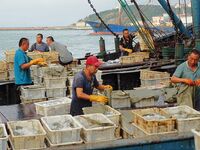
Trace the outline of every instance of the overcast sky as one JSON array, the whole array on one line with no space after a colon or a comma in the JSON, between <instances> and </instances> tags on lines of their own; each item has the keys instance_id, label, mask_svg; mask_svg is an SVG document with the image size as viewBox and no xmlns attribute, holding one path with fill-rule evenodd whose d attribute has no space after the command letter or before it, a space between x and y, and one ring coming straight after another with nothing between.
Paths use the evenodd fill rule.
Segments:
<instances>
[{"instance_id":1,"label":"overcast sky","mask_svg":"<svg viewBox=\"0 0 200 150\"><path fill-rule=\"evenodd\" d=\"M0 0L0 27L17 27L21 26L25 27L30 26L28 27L35 26L63 26L71 24L82 18L83 18L93 13L87 2L87 0ZM109 9L115 8L119 5L118 4L117 0L91 0L98 11L108 10ZM139 2L145 4L152 0L140 0L136 0ZM153 0L154 2L150 2L155 4L155 0ZM129 1L131 0L126 0Z\"/></svg>"}]
</instances>

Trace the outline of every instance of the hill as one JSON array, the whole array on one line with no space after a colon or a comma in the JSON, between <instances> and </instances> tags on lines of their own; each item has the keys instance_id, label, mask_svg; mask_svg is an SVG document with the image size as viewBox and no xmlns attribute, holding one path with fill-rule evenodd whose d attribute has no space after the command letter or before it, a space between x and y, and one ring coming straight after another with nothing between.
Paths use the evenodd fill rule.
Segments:
<instances>
[{"instance_id":1,"label":"hill","mask_svg":"<svg viewBox=\"0 0 200 150\"><path fill-rule=\"evenodd\" d=\"M163 13L166 13L162 7L158 5L141 5L139 6L145 15L146 15L151 21L153 16L162 16ZM118 9L111 9L113 10L108 10L100 12L99 13L100 15L106 23L117 23L118 13ZM92 14L83 19L83 21L98 21L99 23L99 19L96 16L95 14ZM122 14L122 23L126 25L131 23L129 19L125 13L124 11ZM135 7L135 6L132 5L130 6L133 12L136 16L138 20L141 20L139 16L138 12ZM172 9L177 13L181 10L178 9L175 9L172 5ZM191 14L191 12L190 8L187 8L187 13L190 14Z\"/></svg>"}]
</instances>

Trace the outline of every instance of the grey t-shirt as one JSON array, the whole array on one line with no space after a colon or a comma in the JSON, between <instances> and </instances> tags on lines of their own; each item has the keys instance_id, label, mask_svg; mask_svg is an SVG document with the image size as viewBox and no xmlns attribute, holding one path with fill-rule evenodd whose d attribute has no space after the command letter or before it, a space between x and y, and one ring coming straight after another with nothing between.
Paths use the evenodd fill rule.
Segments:
<instances>
[{"instance_id":1,"label":"grey t-shirt","mask_svg":"<svg viewBox=\"0 0 200 150\"><path fill-rule=\"evenodd\" d=\"M68 51L67 46L57 42L53 42L50 46L50 50L53 51L57 51L59 53L60 61L63 63L68 63L72 61L73 61L73 57L71 52Z\"/></svg>"},{"instance_id":2,"label":"grey t-shirt","mask_svg":"<svg viewBox=\"0 0 200 150\"><path fill-rule=\"evenodd\" d=\"M31 47L30 51L38 50L42 52L48 52L49 50L49 48L47 44L43 42L40 44L34 43Z\"/></svg>"}]
</instances>

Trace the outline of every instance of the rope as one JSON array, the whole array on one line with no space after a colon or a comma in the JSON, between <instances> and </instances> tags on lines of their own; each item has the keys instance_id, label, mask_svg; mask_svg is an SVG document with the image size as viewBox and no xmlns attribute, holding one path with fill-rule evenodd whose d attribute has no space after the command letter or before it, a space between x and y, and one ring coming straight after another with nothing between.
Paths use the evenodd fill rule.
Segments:
<instances>
[{"instance_id":1,"label":"rope","mask_svg":"<svg viewBox=\"0 0 200 150\"><path fill-rule=\"evenodd\" d=\"M132 10L127 3L126 0L118 0L122 7L125 12L129 18L130 20L136 28L137 28L140 35L143 39L146 44L147 44L148 48L152 51L154 51L154 50L151 45L150 41L148 39L141 30L138 29L142 29L142 27L139 23L136 17L132 11Z\"/></svg>"},{"instance_id":2,"label":"rope","mask_svg":"<svg viewBox=\"0 0 200 150\"><path fill-rule=\"evenodd\" d=\"M115 37L118 37L119 35L113 32L110 28L103 20L100 16L96 9L94 7L91 1L92 0L88 0L88 2L93 11L101 22Z\"/></svg>"}]
</instances>

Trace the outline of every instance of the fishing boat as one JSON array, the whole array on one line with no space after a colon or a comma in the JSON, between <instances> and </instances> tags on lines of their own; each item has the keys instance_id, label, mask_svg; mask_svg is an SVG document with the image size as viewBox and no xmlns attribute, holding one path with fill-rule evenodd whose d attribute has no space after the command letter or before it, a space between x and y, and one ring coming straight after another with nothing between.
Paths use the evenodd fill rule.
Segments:
<instances>
[{"instance_id":1,"label":"fishing boat","mask_svg":"<svg viewBox=\"0 0 200 150\"><path fill-rule=\"evenodd\" d=\"M90 21L86 21L86 23L90 25L92 27L93 33L90 34L92 35L108 35L112 34L110 32L102 23ZM116 24L108 24L109 28L114 32L117 34L122 34L122 32L124 29L128 29L131 32L136 32L137 30L137 28L133 26L118 25Z\"/></svg>"}]
</instances>

